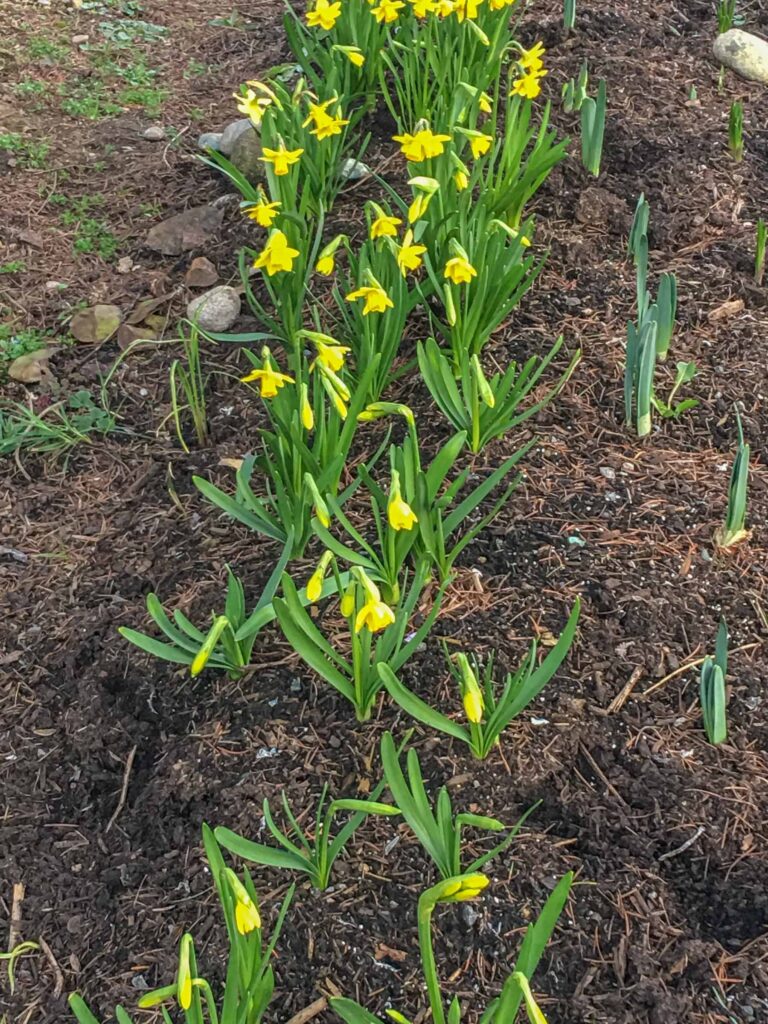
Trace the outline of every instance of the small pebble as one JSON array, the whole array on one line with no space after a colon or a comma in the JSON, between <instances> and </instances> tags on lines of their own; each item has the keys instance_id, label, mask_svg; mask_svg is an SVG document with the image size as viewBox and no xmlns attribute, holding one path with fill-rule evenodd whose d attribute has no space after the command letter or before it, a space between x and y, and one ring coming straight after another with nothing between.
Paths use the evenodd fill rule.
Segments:
<instances>
[{"instance_id":1,"label":"small pebble","mask_svg":"<svg viewBox=\"0 0 768 1024\"><path fill-rule=\"evenodd\" d=\"M74 45L79 45L87 42L89 38L89 34L80 34L72 36L71 41Z\"/></svg>"},{"instance_id":2,"label":"small pebble","mask_svg":"<svg viewBox=\"0 0 768 1024\"><path fill-rule=\"evenodd\" d=\"M600 474L606 479L610 481L614 480L616 476L615 470L608 466L601 466L599 470Z\"/></svg>"},{"instance_id":3,"label":"small pebble","mask_svg":"<svg viewBox=\"0 0 768 1024\"><path fill-rule=\"evenodd\" d=\"M155 142L162 141L166 138L165 129L161 126L157 125L153 125L145 129L141 136L146 140Z\"/></svg>"}]
</instances>

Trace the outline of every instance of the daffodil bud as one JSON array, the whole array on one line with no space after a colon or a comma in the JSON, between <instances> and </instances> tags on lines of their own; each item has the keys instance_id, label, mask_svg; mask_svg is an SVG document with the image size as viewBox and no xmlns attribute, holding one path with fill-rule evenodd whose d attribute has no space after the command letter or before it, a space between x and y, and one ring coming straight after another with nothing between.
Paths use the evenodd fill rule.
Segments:
<instances>
[{"instance_id":1,"label":"daffodil bud","mask_svg":"<svg viewBox=\"0 0 768 1024\"><path fill-rule=\"evenodd\" d=\"M484 403L492 410L495 406L495 396L483 372L479 359L477 355L471 356L471 365L474 371L479 393Z\"/></svg>"},{"instance_id":2,"label":"daffodil bud","mask_svg":"<svg viewBox=\"0 0 768 1024\"><path fill-rule=\"evenodd\" d=\"M340 607L341 614L348 619L354 614L356 603L356 585L352 580L345 590L341 600Z\"/></svg>"},{"instance_id":3,"label":"daffodil bud","mask_svg":"<svg viewBox=\"0 0 768 1024\"><path fill-rule=\"evenodd\" d=\"M448 324L452 327L457 323L457 316L451 285L447 283L444 288L444 302Z\"/></svg>"},{"instance_id":4,"label":"daffodil bud","mask_svg":"<svg viewBox=\"0 0 768 1024\"><path fill-rule=\"evenodd\" d=\"M331 402L340 418L345 421L348 411L347 407L342 396L334 386L325 374L321 379L324 388Z\"/></svg>"},{"instance_id":5,"label":"daffodil bud","mask_svg":"<svg viewBox=\"0 0 768 1024\"><path fill-rule=\"evenodd\" d=\"M180 943L179 960L176 983L176 994L180 1007L185 1011L189 1009L192 1003L194 963L194 946L192 936L188 933L183 935Z\"/></svg>"},{"instance_id":6,"label":"daffodil bud","mask_svg":"<svg viewBox=\"0 0 768 1024\"><path fill-rule=\"evenodd\" d=\"M481 724L484 710L484 698L474 670L465 654L457 653L453 660L458 666L461 678L462 698L465 712L469 721L474 724Z\"/></svg>"},{"instance_id":7,"label":"daffodil bud","mask_svg":"<svg viewBox=\"0 0 768 1024\"><path fill-rule=\"evenodd\" d=\"M308 599L311 603L315 603L321 597L323 584L328 567L332 558L332 552L326 551L321 558L315 571L308 582L306 588L306 594Z\"/></svg>"},{"instance_id":8,"label":"daffodil bud","mask_svg":"<svg viewBox=\"0 0 768 1024\"><path fill-rule=\"evenodd\" d=\"M522 993L524 1001L526 1006L526 1010L530 1024L547 1024L546 1018L537 1003L532 993L528 979L524 973L517 971L512 975L512 979L517 982Z\"/></svg>"},{"instance_id":9,"label":"daffodil bud","mask_svg":"<svg viewBox=\"0 0 768 1024\"><path fill-rule=\"evenodd\" d=\"M190 668L190 673L193 678L201 673L211 656L222 633L230 624L227 616L219 616L215 620L201 648L195 657Z\"/></svg>"},{"instance_id":10,"label":"daffodil bud","mask_svg":"<svg viewBox=\"0 0 768 1024\"><path fill-rule=\"evenodd\" d=\"M313 500L315 515L323 527L328 528L330 524L330 517L327 506L318 489L313 477L309 473L305 473L304 478L304 482Z\"/></svg>"},{"instance_id":11,"label":"daffodil bud","mask_svg":"<svg viewBox=\"0 0 768 1024\"><path fill-rule=\"evenodd\" d=\"M408 424L411 426L415 423L415 419L412 410L407 406L401 403L383 402L375 402L369 404L358 416L358 421L363 422L370 422L391 415L402 415Z\"/></svg>"},{"instance_id":12,"label":"daffodil bud","mask_svg":"<svg viewBox=\"0 0 768 1024\"><path fill-rule=\"evenodd\" d=\"M440 882L422 894L421 901L433 907L438 903L462 902L476 898L489 885L489 878L478 872L448 879Z\"/></svg>"},{"instance_id":13,"label":"daffodil bud","mask_svg":"<svg viewBox=\"0 0 768 1024\"><path fill-rule=\"evenodd\" d=\"M255 903L245 887L232 869L226 868L224 874L235 901L235 924L240 935L247 935L252 931L261 928L261 921L258 909Z\"/></svg>"},{"instance_id":14,"label":"daffodil bud","mask_svg":"<svg viewBox=\"0 0 768 1024\"><path fill-rule=\"evenodd\" d=\"M345 240L346 236L342 234L338 235L321 250L315 268L318 273L327 276L333 272L335 264L335 254L341 243Z\"/></svg>"},{"instance_id":15,"label":"daffodil bud","mask_svg":"<svg viewBox=\"0 0 768 1024\"><path fill-rule=\"evenodd\" d=\"M418 522L418 518L408 503L403 500L400 489L400 478L397 470L392 471L392 482L388 504L388 520L391 528L397 531L405 530L409 531Z\"/></svg>"},{"instance_id":16,"label":"daffodil bud","mask_svg":"<svg viewBox=\"0 0 768 1024\"><path fill-rule=\"evenodd\" d=\"M302 425L307 431L311 431L314 426L314 415L312 407L309 401L307 385L302 382L301 389L301 398L300 413Z\"/></svg>"},{"instance_id":17,"label":"daffodil bud","mask_svg":"<svg viewBox=\"0 0 768 1024\"><path fill-rule=\"evenodd\" d=\"M468 17L465 22L474 33L483 45L490 46L490 40L486 33L479 27L475 21Z\"/></svg>"}]
</instances>

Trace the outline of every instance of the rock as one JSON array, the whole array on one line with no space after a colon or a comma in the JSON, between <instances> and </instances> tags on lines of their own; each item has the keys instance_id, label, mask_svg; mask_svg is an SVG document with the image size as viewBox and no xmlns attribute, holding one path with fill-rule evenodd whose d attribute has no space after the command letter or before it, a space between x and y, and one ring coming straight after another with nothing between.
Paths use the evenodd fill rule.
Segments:
<instances>
[{"instance_id":1,"label":"rock","mask_svg":"<svg viewBox=\"0 0 768 1024\"><path fill-rule=\"evenodd\" d=\"M107 340L119 329L122 319L120 308L110 304L98 304L74 314L70 324L70 332L77 341L87 344L97 344Z\"/></svg>"},{"instance_id":2,"label":"rock","mask_svg":"<svg viewBox=\"0 0 768 1024\"><path fill-rule=\"evenodd\" d=\"M227 286L218 286L192 300L187 306L187 317L198 325L203 331L222 332L228 330L235 322L240 314L241 306L241 299L239 294L234 288Z\"/></svg>"},{"instance_id":3,"label":"rock","mask_svg":"<svg viewBox=\"0 0 768 1024\"><path fill-rule=\"evenodd\" d=\"M73 45L80 45L88 42L89 38L89 34L79 34L71 36L71 41Z\"/></svg>"},{"instance_id":4,"label":"rock","mask_svg":"<svg viewBox=\"0 0 768 1024\"><path fill-rule=\"evenodd\" d=\"M146 238L147 247L164 255L178 255L186 251L202 246L218 233L223 220L224 212L208 205L191 208L152 227Z\"/></svg>"},{"instance_id":5,"label":"rock","mask_svg":"<svg viewBox=\"0 0 768 1024\"><path fill-rule=\"evenodd\" d=\"M229 158L233 165L252 183L256 183L264 179L264 164L261 159L262 155L262 148L259 136L252 128L249 132L243 132L236 140Z\"/></svg>"},{"instance_id":6,"label":"rock","mask_svg":"<svg viewBox=\"0 0 768 1024\"><path fill-rule=\"evenodd\" d=\"M197 142L198 148L205 150L210 148L216 151L219 151L222 133L211 132L207 132L200 135Z\"/></svg>"},{"instance_id":7,"label":"rock","mask_svg":"<svg viewBox=\"0 0 768 1024\"><path fill-rule=\"evenodd\" d=\"M243 118L235 121L228 125L221 134L218 145L218 150L226 156L230 156L236 142L240 136L249 130L255 131L250 118Z\"/></svg>"},{"instance_id":8,"label":"rock","mask_svg":"<svg viewBox=\"0 0 768 1024\"><path fill-rule=\"evenodd\" d=\"M740 29L731 29L716 38L713 48L715 58L722 64L730 68L747 79L768 85L768 41Z\"/></svg>"},{"instance_id":9,"label":"rock","mask_svg":"<svg viewBox=\"0 0 768 1024\"><path fill-rule=\"evenodd\" d=\"M340 171L342 179L352 181L358 180L371 173L370 167L361 162L347 157L342 164Z\"/></svg>"},{"instance_id":10,"label":"rock","mask_svg":"<svg viewBox=\"0 0 768 1024\"><path fill-rule=\"evenodd\" d=\"M217 283L219 275L216 268L212 262L205 257L196 257L191 263L185 275L185 282L188 287L201 288L208 288Z\"/></svg>"},{"instance_id":11,"label":"rock","mask_svg":"<svg viewBox=\"0 0 768 1024\"><path fill-rule=\"evenodd\" d=\"M156 125L150 125L142 134L142 138L148 141L157 142L165 140L166 136L165 130L162 126Z\"/></svg>"}]
</instances>

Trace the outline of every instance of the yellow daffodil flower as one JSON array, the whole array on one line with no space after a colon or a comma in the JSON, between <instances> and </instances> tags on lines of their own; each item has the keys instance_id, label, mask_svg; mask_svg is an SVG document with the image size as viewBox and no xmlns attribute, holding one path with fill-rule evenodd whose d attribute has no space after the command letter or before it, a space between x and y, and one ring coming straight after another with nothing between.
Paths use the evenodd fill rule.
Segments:
<instances>
[{"instance_id":1,"label":"yellow daffodil flower","mask_svg":"<svg viewBox=\"0 0 768 1024\"><path fill-rule=\"evenodd\" d=\"M407 5L400 0L380 0L378 6L372 7L371 12L379 24L389 24L397 20L399 16L399 12Z\"/></svg>"},{"instance_id":2,"label":"yellow daffodil flower","mask_svg":"<svg viewBox=\"0 0 768 1024\"><path fill-rule=\"evenodd\" d=\"M467 877L463 880L459 891L452 895L452 900L457 901L466 901L474 899L483 892L489 883L489 879L484 875L478 873Z\"/></svg>"},{"instance_id":3,"label":"yellow daffodil flower","mask_svg":"<svg viewBox=\"0 0 768 1024\"><path fill-rule=\"evenodd\" d=\"M408 219L410 224L413 224L423 217L426 212L432 197L430 194L420 193L415 197L408 210Z\"/></svg>"},{"instance_id":4,"label":"yellow daffodil flower","mask_svg":"<svg viewBox=\"0 0 768 1024\"><path fill-rule=\"evenodd\" d=\"M469 283L477 274L476 270L467 259L461 256L455 256L448 260L444 269L444 277L455 284Z\"/></svg>"},{"instance_id":5,"label":"yellow daffodil flower","mask_svg":"<svg viewBox=\"0 0 768 1024\"><path fill-rule=\"evenodd\" d=\"M259 369L255 369L245 376L241 378L241 382L246 383L250 383L256 381L259 383L260 397L267 399L273 398L277 395L278 391L288 383L294 383L294 379L273 369L268 366Z\"/></svg>"},{"instance_id":6,"label":"yellow daffodil flower","mask_svg":"<svg viewBox=\"0 0 768 1024\"><path fill-rule=\"evenodd\" d=\"M531 48L527 50L523 49L517 62L524 71L539 72L544 66L542 58L546 51L544 47L543 42L539 41Z\"/></svg>"},{"instance_id":7,"label":"yellow daffodil flower","mask_svg":"<svg viewBox=\"0 0 768 1024\"><path fill-rule=\"evenodd\" d=\"M426 18L428 14L436 12L437 6L435 0L410 0L414 14L417 18L422 19Z\"/></svg>"},{"instance_id":8,"label":"yellow daffodil flower","mask_svg":"<svg viewBox=\"0 0 768 1024\"><path fill-rule=\"evenodd\" d=\"M489 9L493 11L498 11L502 10L506 7L512 6L517 0L489 0Z\"/></svg>"},{"instance_id":9,"label":"yellow daffodil flower","mask_svg":"<svg viewBox=\"0 0 768 1024\"><path fill-rule=\"evenodd\" d=\"M492 111L492 99L487 93L483 92L480 94L479 105L479 109L481 113L490 114Z\"/></svg>"},{"instance_id":10,"label":"yellow daffodil flower","mask_svg":"<svg viewBox=\"0 0 768 1024\"><path fill-rule=\"evenodd\" d=\"M315 265L315 269L320 275L328 276L333 273L335 266L335 259L333 254L327 254L320 257Z\"/></svg>"},{"instance_id":11,"label":"yellow daffodil flower","mask_svg":"<svg viewBox=\"0 0 768 1024\"><path fill-rule=\"evenodd\" d=\"M433 133L429 128L419 130L414 134L405 134L393 137L393 140L401 144L401 151L409 162L418 162L442 155L444 151L444 143L451 141L451 135Z\"/></svg>"},{"instance_id":12,"label":"yellow daffodil flower","mask_svg":"<svg viewBox=\"0 0 768 1024\"><path fill-rule=\"evenodd\" d=\"M350 122L340 117L329 115L327 108L332 104L338 104L338 98L334 97L319 104L309 103L309 114L302 126L307 127L311 122L315 126L309 131L321 141L341 133L342 128Z\"/></svg>"},{"instance_id":13,"label":"yellow daffodil flower","mask_svg":"<svg viewBox=\"0 0 768 1024\"><path fill-rule=\"evenodd\" d=\"M481 133L476 133L469 137L470 148L474 159L478 159L488 152L491 147L493 139L489 136Z\"/></svg>"},{"instance_id":14,"label":"yellow daffodil flower","mask_svg":"<svg viewBox=\"0 0 768 1024\"><path fill-rule=\"evenodd\" d=\"M285 234L279 229L272 232L263 250L253 262L253 267L257 269L264 269L270 277L279 272L291 271L294 259L300 255L299 251L291 247Z\"/></svg>"},{"instance_id":15,"label":"yellow daffodil flower","mask_svg":"<svg viewBox=\"0 0 768 1024\"><path fill-rule=\"evenodd\" d=\"M382 212L371 224L370 233L370 237L373 241L378 238L389 237L396 237L397 233L397 226L401 224L402 220L396 217L387 215Z\"/></svg>"},{"instance_id":16,"label":"yellow daffodil flower","mask_svg":"<svg viewBox=\"0 0 768 1024\"><path fill-rule=\"evenodd\" d=\"M541 92L541 88L540 79L547 74L547 70L541 70L537 71L530 71L513 83L511 95L519 95L527 99L533 100L539 96Z\"/></svg>"},{"instance_id":17,"label":"yellow daffodil flower","mask_svg":"<svg viewBox=\"0 0 768 1024\"><path fill-rule=\"evenodd\" d=\"M365 300L363 311L363 315L366 316L373 312L378 313L382 313L388 308L394 308L394 303L383 288L379 285L370 285L361 287L350 293L345 297L347 301L354 301L361 298Z\"/></svg>"},{"instance_id":18,"label":"yellow daffodil flower","mask_svg":"<svg viewBox=\"0 0 768 1024\"><path fill-rule=\"evenodd\" d=\"M346 358L346 354L350 352L350 347L333 344L328 344L319 340L314 340L317 351L317 362L333 372L337 373L343 368Z\"/></svg>"},{"instance_id":19,"label":"yellow daffodil flower","mask_svg":"<svg viewBox=\"0 0 768 1024\"><path fill-rule=\"evenodd\" d=\"M313 9L308 11L306 15L307 23L309 27L318 27L326 31L330 31L334 26L341 14L341 2L332 3L327 0L317 0Z\"/></svg>"},{"instance_id":20,"label":"yellow daffodil flower","mask_svg":"<svg viewBox=\"0 0 768 1024\"><path fill-rule=\"evenodd\" d=\"M453 177L454 182L458 191L464 191L469 185L469 178L467 172L462 169L457 169Z\"/></svg>"},{"instance_id":21,"label":"yellow daffodil flower","mask_svg":"<svg viewBox=\"0 0 768 1024\"><path fill-rule=\"evenodd\" d=\"M484 0L453 0L453 10L459 22L463 22L466 19L474 21L477 17L479 7Z\"/></svg>"},{"instance_id":22,"label":"yellow daffodil flower","mask_svg":"<svg viewBox=\"0 0 768 1024\"><path fill-rule=\"evenodd\" d=\"M244 211L249 218L253 220L260 226L268 229L278 215L278 211L281 206L280 201L270 202L260 200L259 202L250 204L243 207Z\"/></svg>"},{"instance_id":23,"label":"yellow daffodil flower","mask_svg":"<svg viewBox=\"0 0 768 1024\"><path fill-rule=\"evenodd\" d=\"M292 151L287 150L281 141L279 148L275 150L265 147L263 149L263 154L261 161L273 165L273 169L276 176L283 176L288 174L291 166L297 163L304 150L300 148Z\"/></svg>"},{"instance_id":24,"label":"yellow daffodil flower","mask_svg":"<svg viewBox=\"0 0 768 1024\"><path fill-rule=\"evenodd\" d=\"M439 18L445 18L451 15L454 9L454 4L453 0L436 0L436 5L435 12Z\"/></svg>"},{"instance_id":25,"label":"yellow daffodil flower","mask_svg":"<svg viewBox=\"0 0 768 1024\"><path fill-rule=\"evenodd\" d=\"M261 919L258 909L250 895L236 874L232 869L226 868L225 877L235 900L235 921L238 932L242 935L247 935L253 930L261 928Z\"/></svg>"},{"instance_id":26,"label":"yellow daffodil flower","mask_svg":"<svg viewBox=\"0 0 768 1024\"><path fill-rule=\"evenodd\" d=\"M359 633L365 626L371 633L379 632L395 622L395 615L392 609L385 603L379 599L369 598L357 614L355 621L355 632Z\"/></svg>"},{"instance_id":27,"label":"yellow daffodil flower","mask_svg":"<svg viewBox=\"0 0 768 1024\"><path fill-rule=\"evenodd\" d=\"M306 586L306 595L308 600L312 603L317 602L321 596L325 576L332 558L332 552L326 551L321 558L315 571Z\"/></svg>"},{"instance_id":28,"label":"yellow daffodil flower","mask_svg":"<svg viewBox=\"0 0 768 1024\"><path fill-rule=\"evenodd\" d=\"M244 94L234 94L238 111L243 115L250 118L255 127L260 127L263 117L264 110L270 105L271 101L267 96L259 96L252 88L248 88Z\"/></svg>"},{"instance_id":29,"label":"yellow daffodil flower","mask_svg":"<svg viewBox=\"0 0 768 1024\"><path fill-rule=\"evenodd\" d=\"M405 235L402 244L398 248L396 260L404 278L408 271L416 271L422 264L422 254L427 251L427 247L423 245L414 244L413 239L413 232L410 228Z\"/></svg>"}]
</instances>

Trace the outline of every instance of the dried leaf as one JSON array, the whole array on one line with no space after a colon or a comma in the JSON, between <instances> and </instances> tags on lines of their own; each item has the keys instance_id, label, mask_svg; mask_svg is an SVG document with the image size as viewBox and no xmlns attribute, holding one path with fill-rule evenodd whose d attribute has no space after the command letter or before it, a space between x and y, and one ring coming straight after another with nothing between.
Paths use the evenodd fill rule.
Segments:
<instances>
[{"instance_id":1,"label":"dried leaf","mask_svg":"<svg viewBox=\"0 0 768 1024\"><path fill-rule=\"evenodd\" d=\"M127 323L133 325L141 323L151 314L157 309L171 300L175 294L173 291L159 296L156 298L147 298L140 301L134 308L126 319Z\"/></svg>"},{"instance_id":2,"label":"dried leaf","mask_svg":"<svg viewBox=\"0 0 768 1024\"><path fill-rule=\"evenodd\" d=\"M234 469L236 471L240 469L243 463L243 458L227 458L225 457L219 460L219 465Z\"/></svg>"},{"instance_id":3,"label":"dried leaf","mask_svg":"<svg viewBox=\"0 0 768 1024\"><path fill-rule=\"evenodd\" d=\"M387 959L399 963L404 961L407 957L407 952L392 948L382 943L376 947L374 956L376 961Z\"/></svg>"},{"instance_id":4,"label":"dried leaf","mask_svg":"<svg viewBox=\"0 0 768 1024\"><path fill-rule=\"evenodd\" d=\"M745 303L743 299L736 299L727 301L712 311L708 314L708 319L710 323L714 323L731 318L740 312L745 308Z\"/></svg>"},{"instance_id":5,"label":"dried leaf","mask_svg":"<svg viewBox=\"0 0 768 1024\"><path fill-rule=\"evenodd\" d=\"M98 344L107 340L116 333L121 323L121 312L118 306L107 304L98 304L75 314L70 325L70 331L77 341L86 344Z\"/></svg>"},{"instance_id":6,"label":"dried leaf","mask_svg":"<svg viewBox=\"0 0 768 1024\"><path fill-rule=\"evenodd\" d=\"M39 383L48 373L48 359L58 349L52 348L42 348L18 357L8 367L8 376L12 379L24 383Z\"/></svg>"}]
</instances>

